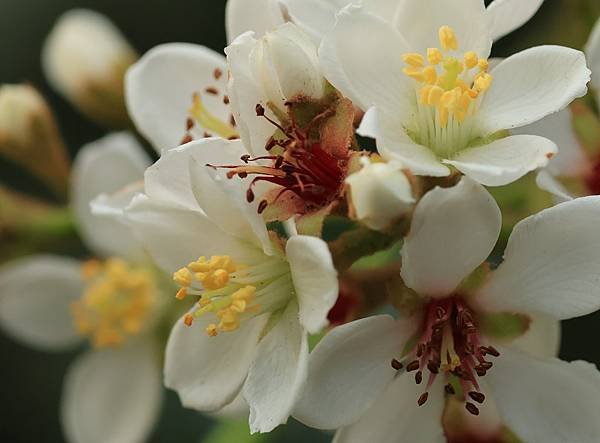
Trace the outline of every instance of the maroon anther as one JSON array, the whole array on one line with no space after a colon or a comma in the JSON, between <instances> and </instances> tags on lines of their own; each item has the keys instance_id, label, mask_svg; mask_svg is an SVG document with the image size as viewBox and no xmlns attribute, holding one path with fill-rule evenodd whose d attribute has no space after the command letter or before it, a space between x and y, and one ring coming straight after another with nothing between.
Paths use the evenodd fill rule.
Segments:
<instances>
[{"instance_id":1,"label":"maroon anther","mask_svg":"<svg viewBox=\"0 0 600 443\"><path fill-rule=\"evenodd\" d=\"M267 182L280 188L266 198L269 204L276 203L284 194L289 193L297 197L301 205L297 210L301 213L309 212L325 207L334 201L342 193L348 157L338 158L329 153L321 144L319 139L314 139L311 130L315 124L334 114L333 110L328 110L318 115L302 129L298 127L290 109L291 123L287 128L267 115L264 105L257 104L255 108L257 116L265 119L277 129L278 138L272 137L267 141L265 148L268 153L278 147L277 155L270 155L254 158L245 155L241 158L244 165L224 165L215 167L230 169L227 178L239 177L244 178L248 175L254 176L249 185L249 190L261 182ZM259 206L260 212L264 211L265 207Z\"/></svg>"},{"instance_id":2,"label":"maroon anther","mask_svg":"<svg viewBox=\"0 0 600 443\"><path fill-rule=\"evenodd\" d=\"M402 369L403 368L403 364L398 360L397 359L393 359L391 362L391 365L394 370L398 371Z\"/></svg>"},{"instance_id":3,"label":"maroon anther","mask_svg":"<svg viewBox=\"0 0 600 443\"><path fill-rule=\"evenodd\" d=\"M406 361L410 361L406 367L407 372L418 371L415 375L415 384L421 384L426 380L425 394L429 391L438 375L445 378L445 394L455 395L455 386L460 386L465 399L465 406L471 414L478 415L480 410L471 401L482 404L485 400L485 395L480 392L478 377L483 377L494 366L491 361L486 360L487 356L499 357L500 353L494 348L485 344L477 328L477 317L463 299L457 296L441 299L434 299L427 304L423 327L413 348L406 356Z\"/></svg>"}]
</instances>

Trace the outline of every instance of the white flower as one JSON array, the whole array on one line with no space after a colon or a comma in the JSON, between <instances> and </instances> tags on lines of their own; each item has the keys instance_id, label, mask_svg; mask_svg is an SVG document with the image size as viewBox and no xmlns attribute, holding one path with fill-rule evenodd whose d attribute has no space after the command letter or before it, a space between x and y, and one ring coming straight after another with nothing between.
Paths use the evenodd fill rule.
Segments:
<instances>
[{"instance_id":1,"label":"white flower","mask_svg":"<svg viewBox=\"0 0 600 443\"><path fill-rule=\"evenodd\" d=\"M117 28L103 15L89 10L75 9L64 14L59 19L45 41L42 53L42 66L45 74L52 86L73 104L91 117L101 121L118 124L124 117L121 113L123 94L122 80L125 71L137 58L137 54Z\"/></svg>"},{"instance_id":2,"label":"white flower","mask_svg":"<svg viewBox=\"0 0 600 443\"><path fill-rule=\"evenodd\" d=\"M567 106L572 100L585 94L590 75L582 52L558 46L545 46L529 49L510 57L488 72L488 62L492 41L489 17L481 0L462 0L441 3L433 0L407 0L393 25L358 6L350 6L338 13L336 26L323 41L320 50L322 66L329 81L365 111L374 106L360 132L377 138L378 149L385 158L399 160L417 175L448 176L453 167L484 185L497 186L508 184L530 171L546 165L557 149L553 142L542 137L526 135L503 137L504 131L532 123Z\"/></svg>"},{"instance_id":3,"label":"white flower","mask_svg":"<svg viewBox=\"0 0 600 443\"><path fill-rule=\"evenodd\" d=\"M82 148L74 164L72 183L72 207L84 241L99 257L109 257L105 262L95 261L84 262L57 256L32 256L4 266L0 270L0 327L17 340L41 350L58 351L69 349L89 338L93 348L77 358L66 374L61 405L61 419L67 440L71 442L119 442L126 443L146 441L159 413L162 397L160 366L160 354L154 334L161 311L162 304L154 274L140 261L144 254L131 237L130 229L117 221L92 217L88 202L101 192L113 192L135 180L140 180L149 161L133 137L127 134L114 134Z\"/></svg>"},{"instance_id":4,"label":"white flower","mask_svg":"<svg viewBox=\"0 0 600 443\"><path fill-rule=\"evenodd\" d=\"M376 230L384 230L410 211L415 201L411 184L403 169L402 165L395 162L388 163L373 161L362 157L363 167L358 171L348 176L345 181L349 189L349 201L351 205L351 210L356 219L360 221L370 228Z\"/></svg>"},{"instance_id":5,"label":"white flower","mask_svg":"<svg viewBox=\"0 0 600 443\"><path fill-rule=\"evenodd\" d=\"M281 0L286 7L290 19L310 34L317 43L331 30L335 23L335 16L338 11L349 4L354 2L346 0ZM486 10L485 14L490 24L490 34L493 40L497 40L523 25L534 15L542 4L544 0L494 0ZM395 0L363 0L362 3L367 11L393 24L403 12L403 5L401 1ZM238 1L243 4L244 0Z\"/></svg>"},{"instance_id":6,"label":"white flower","mask_svg":"<svg viewBox=\"0 0 600 443\"><path fill-rule=\"evenodd\" d=\"M338 295L337 276L326 244L316 237L292 236L284 244L272 238L257 211L257 202L248 205L243 183L226 179L223 172L205 166L217 159L238 159L243 151L242 142L214 138L191 143L165 152L159 161L145 173L145 195L136 196L124 212L135 233L160 267L174 274L174 279L181 287L177 298L182 298L189 294L201 296L199 303L174 327L167 346L165 369L165 384L178 392L184 405L203 411L216 411L231 403L241 391L250 407L250 426L252 431L267 432L286 421L305 378L308 354L307 332L317 332L328 323L326 318Z\"/></svg>"},{"instance_id":7,"label":"white flower","mask_svg":"<svg viewBox=\"0 0 600 443\"><path fill-rule=\"evenodd\" d=\"M229 98L226 91L227 79L227 63L223 55L201 45L178 43L170 43L157 46L144 55L127 73L125 89L128 110L139 131L150 141L159 152L163 149L169 149L191 139L198 139L207 135L231 138L239 135L229 107ZM284 23L278 3L274 0L228 0L226 16L228 41L232 41L238 36L248 31L254 31L258 37Z\"/></svg>"},{"instance_id":8,"label":"white flower","mask_svg":"<svg viewBox=\"0 0 600 443\"><path fill-rule=\"evenodd\" d=\"M500 420L522 440L530 442L595 442L600 440L600 424L597 419L600 390L600 373L592 365L582 362L567 363L551 357L556 350L557 332L542 328L537 344L529 338L523 343L519 333L538 327L537 315L560 320L585 315L599 308L600 241L595 221L600 214L600 197L582 198L553 207L523 221L515 227L505 252L503 263L479 285L472 284L479 279L467 279L474 269L485 260L495 244L501 226L500 211L491 196L479 185L465 177L455 188L430 190L418 205L402 253L402 276L406 285L420 295L414 314L397 320L385 315L367 318L336 328L319 343L310 358L307 387L294 415L306 424L319 428L341 428L335 440L339 443L370 441L374 443L394 441L445 442L442 416L447 399L451 397L463 403L465 410L477 416L483 408L497 408ZM505 326L512 322L514 334L500 337L492 326L499 319ZM535 356L522 350L524 345L540 347Z\"/></svg>"}]
</instances>

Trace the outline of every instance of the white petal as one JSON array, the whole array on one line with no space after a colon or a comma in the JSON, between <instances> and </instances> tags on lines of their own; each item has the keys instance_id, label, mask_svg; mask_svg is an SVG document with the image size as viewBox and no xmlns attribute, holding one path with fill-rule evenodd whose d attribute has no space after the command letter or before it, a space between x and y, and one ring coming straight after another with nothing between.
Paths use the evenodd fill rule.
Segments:
<instances>
[{"instance_id":1,"label":"white petal","mask_svg":"<svg viewBox=\"0 0 600 443\"><path fill-rule=\"evenodd\" d=\"M299 305L299 318L302 325L312 334L318 333L328 324L327 315L336 302L339 291L337 275L329 249L324 241L315 237L296 235L288 240L286 246L286 254L289 264Z\"/></svg>"},{"instance_id":2,"label":"white petal","mask_svg":"<svg viewBox=\"0 0 600 443\"><path fill-rule=\"evenodd\" d=\"M83 290L83 282L81 278L81 262L72 259L56 256L37 255L22 259L3 265L0 269L0 326L7 334L28 345L43 350L59 350L73 346L81 340L75 331L69 305L78 299Z\"/></svg>"},{"instance_id":3,"label":"white petal","mask_svg":"<svg viewBox=\"0 0 600 443\"><path fill-rule=\"evenodd\" d=\"M519 28L529 21L541 6L544 0L494 0L485 12L491 27L491 35L493 40L497 40Z\"/></svg>"},{"instance_id":4,"label":"white petal","mask_svg":"<svg viewBox=\"0 0 600 443\"><path fill-rule=\"evenodd\" d=\"M425 195L420 201L414 213L410 231L405 240L402 250L402 277L407 285L418 293L434 296L445 296L450 294L460 283L466 277L489 256L498 238L501 227L501 212L492 196L481 186L465 176L459 184L451 188L436 188Z\"/></svg>"},{"instance_id":5,"label":"white petal","mask_svg":"<svg viewBox=\"0 0 600 443\"><path fill-rule=\"evenodd\" d=\"M572 200L573 198L567 189L551 174L546 170L541 170L536 176L536 183L539 188L543 190L548 192L554 196L556 203L560 203Z\"/></svg>"},{"instance_id":6,"label":"white petal","mask_svg":"<svg viewBox=\"0 0 600 443\"><path fill-rule=\"evenodd\" d=\"M282 0L292 21L299 26L312 37L314 41L318 44L326 33L334 27L337 12L350 2L347 0Z\"/></svg>"},{"instance_id":7,"label":"white petal","mask_svg":"<svg viewBox=\"0 0 600 443\"><path fill-rule=\"evenodd\" d=\"M455 0L451 2L441 2L437 0L405 0L397 21L396 26L405 38L409 45L410 51L425 54L428 48L440 47L438 30L443 26L450 26L455 32L461 51L475 51L482 58L487 58L490 53L492 43L488 19L485 13L485 8L483 0Z\"/></svg>"},{"instance_id":8,"label":"white petal","mask_svg":"<svg viewBox=\"0 0 600 443\"><path fill-rule=\"evenodd\" d=\"M573 200L543 211L520 222L514 229L504 254L504 261L478 293L482 303L489 309L522 312L543 313L562 320L588 314L600 308L600 239L597 222L600 216L600 197L593 196Z\"/></svg>"},{"instance_id":9,"label":"white petal","mask_svg":"<svg viewBox=\"0 0 600 443\"><path fill-rule=\"evenodd\" d=\"M338 431L332 443L379 443L402 442L445 443L446 439L442 425L442 416L445 403L442 384L437 382L431 387L427 403L419 408L416 401L424 391L424 386L416 384L413 377L405 374L398 377L366 413L355 423Z\"/></svg>"},{"instance_id":10,"label":"white petal","mask_svg":"<svg viewBox=\"0 0 600 443\"><path fill-rule=\"evenodd\" d=\"M491 71L493 82L491 88L486 92L478 113L484 133L492 133L502 130L524 126L563 109L576 98L584 96L587 91L587 84L590 79L590 73L583 53L573 49L557 46L541 46L525 50L506 59Z\"/></svg>"},{"instance_id":11,"label":"white petal","mask_svg":"<svg viewBox=\"0 0 600 443\"><path fill-rule=\"evenodd\" d=\"M223 145L223 140L203 146L194 153L189 164L192 190L199 205L205 212L209 218L223 230L262 249L266 254L271 255L273 251L272 245L265 222L258 210L260 196L255 198L254 202L248 204L247 193L251 180L243 180L238 177L226 178L226 170L215 170L205 165L218 163L226 160L230 164L240 164L240 152L247 152L242 150L243 146L239 141L229 145ZM259 187L255 186L253 192L258 192ZM227 150L230 157L224 155Z\"/></svg>"},{"instance_id":12,"label":"white petal","mask_svg":"<svg viewBox=\"0 0 600 443\"><path fill-rule=\"evenodd\" d=\"M413 107L411 101L414 97L414 86L402 70L404 66L401 56L403 52L408 52L408 48L402 37L391 25L380 18L366 12L362 7L351 5L340 12L335 26L322 42L319 52L323 71L328 80L339 90L359 107L365 111L375 104L381 113L392 115L400 122L407 120ZM358 28L362 32L355 32Z\"/></svg>"},{"instance_id":13,"label":"white petal","mask_svg":"<svg viewBox=\"0 0 600 443\"><path fill-rule=\"evenodd\" d=\"M444 177L450 175L450 169L441 163L435 155L432 150L425 146L417 144L408 136L402 127L392 120L383 116L383 112L378 111L379 123L379 135L377 139L377 146L380 154L389 161L398 161L401 163L415 175L421 175L437 177Z\"/></svg>"},{"instance_id":14,"label":"white petal","mask_svg":"<svg viewBox=\"0 0 600 443\"><path fill-rule=\"evenodd\" d=\"M241 137L247 149L255 156L265 155L265 145L270 137L275 133L275 128L263 118L256 116L256 104L262 104L265 108L268 115L273 117L265 101L262 90L254 78L250 64L250 55L256 43L252 33L246 33L237 38L234 42L225 49L230 73L229 92L231 103L231 107Z\"/></svg>"},{"instance_id":15,"label":"white petal","mask_svg":"<svg viewBox=\"0 0 600 443\"><path fill-rule=\"evenodd\" d=\"M597 93L600 92L600 20L598 20L595 25L591 33L585 48L585 52L588 60L589 65L592 71L592 82Z\"/></svg>"},{"instance_id":16,"label":"white petal","mask_svg":"<svg viewBox=\"0 0 600 443\"><path fill-rule=\"evenodd\" d=\"M547 165L553 155L558 151L554 142L542 137L527 135L517 135L503 138L482 146L467 149L459 153L451 160L445 160L444 163L452 165L460 171L474 180L486 186L502 186L512 183L525 175L529 172Z\"/></svg>"},{"instance_id":17,"label":"white petal","mask_svg":"<svg viewBox=\"0 0 600 443\"><path fill-rule=\"evenodd\" d=\"M184 406L202 411L215 411L231 403L238 394L246 378L249 367L256 354L256 349L260 335L267 321L265 316L257 317L243 322L237 331L222 333L215 337L209 337L204 329L216 319L209 314L194 321L191 327L184 326L183 319L179 320L173 328L166 347L165 366L165 385L170 388L176 390Z\"/></svg>"},{"instance_id":18,"label":"white petal","mask_svg":"<svg viewBox=\"0 0 600 443\"><path fill-rule=\"evenodd\" d=\"M388 228L401 217L411 210L415 202L410 181L404 172L401 164L393 162L387 163L372 163L367 159L367 164L359 171L347 177L346 182L349 188L349 199L357 219L373 230L384 230Z\"/></svg>"},{"instance_id":19,"label":"white petal","mask_svg":"<svg viewBox=\"0 0 600 443\"><path fill-rule=\"evenodd\" d=\"M124 210L128 207L135 196L140 193L144 193L144 182L140 180L140 181L132 183L117 191L111 194L102 193L90 202L90 207L93 215L104 216L115 218L123 222L127 222L124 218Z\"/></svg>"},{"instance_id":20,"label":"white petal","mask_svg":"<svg viewBox=\"0 0 600 443\"><path fill-rule=\"evenodd\" d=\"M230 111L223 101L223 94L226 90L227 76L227 68L224 57L220 54L202 46L182 43L174 43L157 46L144 55L127 73L125 81L127 105L130 114L139 131L150 141L159 153L163 149L168 149L179 145L186 132L186 122L194 93L200 94L203 102L210 113L225 122L229 121ZM208 94L204 91L210 87L215 88L220 92L216 95ZM195 134L202 136L205 129L197 125ZM217 70L222 74L216 75Z\"/></svg>"},{"instance_id":21,"label":"white petal","mask_svg":"<svg viewBox=\"0 0 600 443\"><path fill-rule=\"evenodd\" d=\"M164 151L158 161L145 171L145 191L150 198L176 204L186 208L197 210L201 209L193 193L189 170L189 165L193 156L200 160L202 165L209 163L217 165L229 165L241 163L240 157L247 153L241 141L229 141L218 138L211 138L191 142L179 147Z\"/></svg>"},{"instance_id":22,"label":"white petal","mask_svg":"<svg viewBox=\"0 0 600 443\"><path fill-rule=\"evenodd\" d=\"M156 421L161 406L162 394L160 371L160 356L151 343L138 342L126 347L113 350L90 351L76 360L66 374L61 407L61 417L67 440L71 442L102 443L131 443L147 441Z\"/></svg>"},{"instance_id":23,"label":"white petal","mask_svg":"<svg viewBox=\"0 0 600 443\"><path fill-rule=\"evenodd\" d=\"M512 348L520 350L530 355L541 358L553 358L558 356L561 338L561 326L559 321L549 316L541 314L530 314L531 322L529 330L522 336L513 341L510 345Z\"/></svg>"},{"instance_id":24,"label":"white petal","mask_svg":"<svg viewBox=\"0 0 600 443\"><path fill-rule=\"evenodd\" d=\"M587 165L588 161L574 130L572 114L569 107L559 112L550 115L530 125L510 131L515 134L528 134L535 135L547 138L553 141L558 147L558 153L550 162L547 169L553 174L559 176L580 177Z\"/></svg>"},{"instance_id":25,"label":"white petal","mask_svg":"<svg viewBox=\"0 0 600 443\"><path fill-rule=\"evenodd\" d=\"M283 112L287 112L286 101L300 97L316 99L321 99L325 92L326 82L320 70L317 52L317 48L310 38L297 26L291 23L286 23L258 40L250 55L250 62L254 77L257 81L269 103L276 106Z\"/></svg>"},{"instance_id":26,"label":"white petal","mask_svg":"<svg viewBox=\"0 0 600 443\"><path fill-rule=\"evenodd\" d=\"M131 205L126 211L126 215L136 237L152 257L158 266L168 273L172 273L201 256L224 255L229 255L239 263L251 263L262 251L243 241L224 232L202 213L183 209L152 200L145 196L141 195L136 197Z\"/></svg>"},{"instance_id":27,"label":"white petal","mask_svg":"<svg viewBox=\"0 0 600 443\"><path fill-rule=\"evenodd\" d=\"M485 380L493 391L493 396L505 424L516 433L521 441L552 443L575 442L600 442L600 422L598 418L598 403L600 396L600 373L593 365L581 361L568 363L555 359L538 360L512 350L500 348L501 356L494 360L494 367L487 373Z\"/></svg>"},{"instance_id":28,"label":"white petal","mask_svg":"<svg viewBox=\"0 0 600 443\"><path fill-rule=\"evenodd\" d=\"M94 251L105 256L117 255L126 257L137 256L140 252L138 246L132 238L129 228L118 221L91 214L90 202L100 194L113 193L130 184L142 180L145 168L149 165L150 161L137 141L130 133L115 133L107 136L82 148L77 155L73 167L71 190L71 203L77 219L81 235L89 247Z\"/></svg>"},{"instance_id":29,"label":"white petal","mask_svg":"<svg viewBox=\"0 0 600 443\"><path fill-rule=\"evenodd\" d=\"M396 372L391 366L392 359L400 357L405 344L415 331L416 326L406 321L395 321L391 316L373 316L346 324L335 328L324 337L310 355L307 383L294 411L294 417L309 426L320 429L334 429L353 423L375 402L394 379Z\"/></svg>"},{"instance_id":30,"label":"white petal","mask_svg":"<svg viewBox=\"0 0 600 443\"><path fill-rule=\"evenodd\" d=\"M232 42L238 36L248 31L254 31L259 37L266 33L285 21L279 5L276 0L227 0L226 11L226 27L228 42Z\"/></svg>"},{"instance_id":31,"label":"white petal","mask_svg":"<svg viewBox=\"0 0 600 443\"><path fill-rule=\"evenodd\" d=\"M364 114L359 126L356 133L364 137L378 138L380 133L379 125L379 121L377 113L377 108L373 107L367 110Z\"/></svg>"},{"instance_id":32,"label":"white petal","mask_svg":"<svg viewBox=\"0 0 600 443\"><path fill-rule=\"evenodd\" d=\"M276 324L260 342L256 351L256 356L250 367L247 379L243 389L243 394L250 407L250 432L269 432L279 425L286 423L299 392L305 382L308 363L308 345L306 332L298 320L298 305L292 301L277 320Z\"/></svg>"},{"instance_id":33,"label":"white petal","mask_svg":"<svg viewBox=\"0 0 600 443\"><path fill-rule=\"evenodd\" d=\"M210 414L215 417L234 420L245 421L249 414L249 408L248 404L244 398L241 391L240 391L233 401L221 409Z\"/></svg>"}]
</instances>

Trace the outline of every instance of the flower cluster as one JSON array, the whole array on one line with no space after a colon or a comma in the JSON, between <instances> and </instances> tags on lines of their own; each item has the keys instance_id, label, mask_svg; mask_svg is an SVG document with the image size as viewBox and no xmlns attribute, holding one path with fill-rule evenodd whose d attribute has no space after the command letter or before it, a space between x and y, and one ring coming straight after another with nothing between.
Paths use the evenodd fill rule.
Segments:
<instances>
[{"instance_id":1,"label":"flower cluster","mask_svg":"<svg viewBox=\"0 0 600 443\"><path fill-rule=\"evenodd\" d=\"M154 48L132 64L135 54L121 38L106 39L106 58L114 61L104 88L128 59L124 96L130 119L160 156L151 166L130 134L114 134L81 151L72 173L71 203L83 239L99 258L80 263L53 256L29 258L0 270L0 324L9 333L43 348L58 348L88 337L92 348L73 368L65 387L64 425L73 442L89 441L94 412L114 407L87 400L89 407L75 408L101 388L89 380L107 369L125 392L122 408L132 417L122 428L112 426L110 413L100 413L97 422L110 429L116 442L146 439L160 399L157 349L164 345L163 384L177 392L183 406L214 415L235 411L248 417L250 433L268 433L293 417L309 427L335 431L335 443L440 442L600 442L600 371L591 363L557 359L561 322L600 310L599 159L578 149L581 137L573 134L570 111L600 122L580 99L600 70L600 27L595 30L585 52L561 46L532 47L501 61L490 57L493 42L526 23L542 4L541 0L494 0L487 9L483 0L320 0L227 1L228 45L222 55L199 45L172 43ZM503 232L503 203L491 192L519 181L534 173L540 188L558 200ZM94 113L87 83L53 53L68 34L64 29L49 40L46 65L69 100L78 101L85 113ZM567 175L587 187L572 190L558 180ZM0 146L3 134L3 107L0 93ZM159 335L163 327L171 329L167 341Z\"/></svg>"}]
</instances>

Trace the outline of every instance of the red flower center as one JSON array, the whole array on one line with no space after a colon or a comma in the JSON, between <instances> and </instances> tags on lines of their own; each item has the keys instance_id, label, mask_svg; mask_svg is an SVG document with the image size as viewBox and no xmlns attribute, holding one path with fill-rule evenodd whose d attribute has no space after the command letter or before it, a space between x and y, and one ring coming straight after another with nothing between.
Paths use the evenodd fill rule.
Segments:
<instances>
[{"instance_id":1,"label":"red flower center","mask_svg":"<svg viewBox=\"0 0 600 443\"><path fill-rule=\"evenodd\" d=\"M402 361L392 359L392 367L397 370L405 368L406 372L416 371L415 380L417 384L422 384L425 375L427 379L425 392L419 397L418 403L421 407L427 400L429 390L438 375L446 378L445 392L449 395L456 395L456 388L461 388L466 409L473 415L479 415L479 410L475 403L484 403L485 397L478 384L478 377L483 377L494 365L486 359L487 356L498 357L499 353L495 348L482 344L482 338L477 328L473 312L460 297L432 300L427 306L422 333L416 344L408 353Z\"/></svg>"},{"instance_id":2,"label":"red flower center","mask_svg":"<svg viewBox=\"0 0 600 443\"><path fill-rule=\"evenodd\" d=\"M260 182L268 182L282 189L269 199L263 198L258 207L258 212L262 213L268 205L274 203L287 194L301 201L302 212L309 212L323 208L336 200L341 193L348 164L348 156L341 158L332 155L314 134L314 129L319 123L335 114L334 110L329 109L318 115L304 128L298 128L294 118L291 118L291 126L287 129L267 116L261 104L256 106L257 115L266 119L283 134L283 138L271 137L264 148L270 153L278 147L278 153L254 158L247 155L240 158L245 165L227 165L214 167L231 169L227 175L230 179L237 176L244 179L250 175L254 176L247 190L247 201L251 202L255 200L254 186Z\"/></svg>"}]
</instances>

